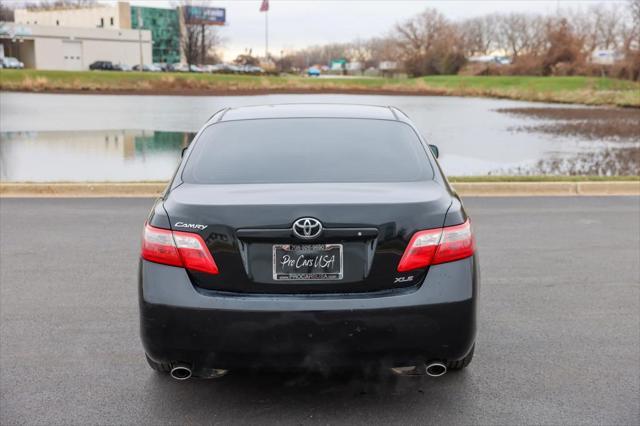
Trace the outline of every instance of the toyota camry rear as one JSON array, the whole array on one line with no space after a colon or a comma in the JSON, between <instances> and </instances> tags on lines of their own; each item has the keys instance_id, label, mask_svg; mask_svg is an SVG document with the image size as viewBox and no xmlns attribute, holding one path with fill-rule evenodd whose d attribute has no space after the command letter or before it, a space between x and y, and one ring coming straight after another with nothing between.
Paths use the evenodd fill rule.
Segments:
<instances>
[{"instance_id":1,"label":"toyota camry rear","mask_svg":"<svg viewBox=\"0 0 640 426\"><path fill-rule=\"evenodd\" d=\"M151 211L144 228L139 274L141 335L149 364L156 370L172 373L175 378L213 377L233 368L314 368L320 366L358 366L369 362L396 368L409 367L435 375L468 366L475 343L478 270L475 242L469 217L438 166L436 148L427 144L407 116L395 108L351 105L302 104L248 107L219 111L204 125L186 151L171 183Z\"/></svg>"}]
</instances>

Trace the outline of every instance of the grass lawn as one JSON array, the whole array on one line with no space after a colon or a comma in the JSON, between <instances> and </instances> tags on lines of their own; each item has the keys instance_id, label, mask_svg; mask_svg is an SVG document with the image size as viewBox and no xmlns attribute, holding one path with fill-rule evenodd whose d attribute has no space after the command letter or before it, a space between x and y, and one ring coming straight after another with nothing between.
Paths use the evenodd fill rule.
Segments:
<instances>
[{"instance_id":1,"label":"grass lawn","mask_svg":"<svg viewBox=\"0 0 640 426\"><path fill-rule=\"evenodd\" d=\"M452 183L481 182L592 182L625 181L635 181L640 182L640 176L563 176L541 175L533 175L531 176L459 176L449 177L448 180Z\"/></svg>"},{"instance_id":2,"label":"grass lawn","mask_svg":"<svg viewBox=\"0 0 640 426\"><path fill-rule=\"evenodd\" d=\"M552 91L608 90L624 91L629 90L640 90L640 86L636 83L626 80L621 80L606 78L597 78L580 76L560 77L507 76L459 76L430 76L421 78L428 84L437 87L457 88L459 87L479 89L521 89L547 92Z\"/></svg>"},{"instance_id":3,"label":"grass lawn","mask_svg":"<svg viewBox=\"0 0 640 426\"><path fill-rule=\"evenodd\" d=\"M567 77L491 76L432 76L408 79L362 78L311 78L296 76L256 76L184 73L158 73L81 71L0 70L0 90L29 91L41 92L58 91L89 93L111 93L124 92L128 93L197 94L219 94L278 93L296 92L301 93L366 93L467 96L492 97L534 101L640 107L640 83L616 79L574 76Z\"/></svg>"}]
</instances>

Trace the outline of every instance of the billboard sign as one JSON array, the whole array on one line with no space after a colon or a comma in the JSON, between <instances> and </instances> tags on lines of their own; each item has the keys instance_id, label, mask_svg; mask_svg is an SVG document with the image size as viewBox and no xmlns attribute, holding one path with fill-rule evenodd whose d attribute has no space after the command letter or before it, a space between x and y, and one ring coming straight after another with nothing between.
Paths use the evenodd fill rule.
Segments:
<instances>
[{"instance_id":1,"label":"billboard sign","mask_svg":"<svg viewBox=\"0 0 640 426\"><path fill-rule=\"evenodd\" d=\"M226 9L222 8L205 7L195 6L184 6L184 13L185 23L191 25L224 25L226 20Z\"/></svg>"}]
</instances>

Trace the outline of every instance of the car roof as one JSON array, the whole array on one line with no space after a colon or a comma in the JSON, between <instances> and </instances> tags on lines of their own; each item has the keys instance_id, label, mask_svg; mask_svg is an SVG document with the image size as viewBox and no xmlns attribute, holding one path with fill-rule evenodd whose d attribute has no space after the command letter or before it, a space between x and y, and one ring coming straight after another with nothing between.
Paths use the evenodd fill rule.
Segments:
<instances>
[{"instance_id":1,"label":"car roof","mask_svg":"<svg viewBox=\"0 0 640 426\"><path fill-rule=\"evenodd\" d=\"M394 108L387 106L382 106L347 104L309 103L296 103L294 104L274 104L254 106L247 106L235 108L228 108L217 113L211 118L210 122L243 120L256 119L297 118L357 118L370 119L399 120L400 111Z\"/></svg>"}]
</instances>

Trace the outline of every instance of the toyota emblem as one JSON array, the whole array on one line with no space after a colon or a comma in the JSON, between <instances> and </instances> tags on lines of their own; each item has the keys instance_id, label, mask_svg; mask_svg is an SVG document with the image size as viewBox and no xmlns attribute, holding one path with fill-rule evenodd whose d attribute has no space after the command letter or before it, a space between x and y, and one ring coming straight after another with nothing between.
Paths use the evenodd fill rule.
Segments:
<instances>
[{"instance_id":1,"label":"toyota emblem","mask_svg":"<svg viewBox=\"0 0 640 426\"><path fill-rule=\"evenodd\" d=\"M308 217L304 217L306 218L301 218L295 221L292 228L293 232L298 238L305 239L311 239L315 238L319 236L322 230L322 225L320 221L316 219Z\"/></svg>"}]
</instances>

